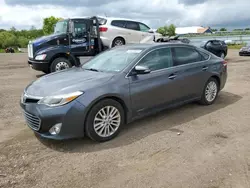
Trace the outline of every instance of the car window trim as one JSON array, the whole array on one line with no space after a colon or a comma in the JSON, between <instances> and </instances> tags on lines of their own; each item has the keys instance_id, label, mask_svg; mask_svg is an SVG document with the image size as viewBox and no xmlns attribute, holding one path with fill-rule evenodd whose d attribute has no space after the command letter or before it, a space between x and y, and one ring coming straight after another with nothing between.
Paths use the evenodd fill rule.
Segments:
<instances>
[{"instance_id":1,"label":"car window trim","mask_svg":"<svg viewBox=\"0 0 250 188\"><path fill-rule=\"evenodd\" d=\"M162 47L154 49L151 50L142 56L135 64L128 72L125 77L125 78L129 78L129 76L128 76L139 62L147 55L151 52L155 50L166 48L170 48L171 52L172 59L173 61L173 57L172 50L171 48L178 47L183 47L181 46L169 46L167 47ZM175 66L170 67L157 70L153 71L152 70L149 74L161 71L165 71L164 70L177 68L189 65L195 65L193 64L203 63L209 61L211 59L211 55L210 54L206 54L210 56L209 57L207 60L195 62L187 64ZM184 46L191 49L197 49L194 47L188 46Z\"/></svg>"}]
</instances>

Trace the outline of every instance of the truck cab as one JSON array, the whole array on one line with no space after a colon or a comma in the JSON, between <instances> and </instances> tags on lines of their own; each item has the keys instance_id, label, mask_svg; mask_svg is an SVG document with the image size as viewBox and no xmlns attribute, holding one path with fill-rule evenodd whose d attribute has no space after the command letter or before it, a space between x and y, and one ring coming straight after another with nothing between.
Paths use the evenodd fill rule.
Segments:
<instances>
[{"instance_id":1,"label":"truck cab","mask_svg":"<svg viewBox=\"0 0 250 188\"><path fill-rule=\"evenodd\" d=\"M100 39L98 17L91 17L89 18L79 18L67 19L61 20L57 22L54 28L54 33L50 35L39 38L33 41L30 41L28 45L28 63L33 69L47 73L59 71L74 66L78 66L80 63L78 56L92 56L102 51L103 47Z\"/></svg>"}]
</instances>

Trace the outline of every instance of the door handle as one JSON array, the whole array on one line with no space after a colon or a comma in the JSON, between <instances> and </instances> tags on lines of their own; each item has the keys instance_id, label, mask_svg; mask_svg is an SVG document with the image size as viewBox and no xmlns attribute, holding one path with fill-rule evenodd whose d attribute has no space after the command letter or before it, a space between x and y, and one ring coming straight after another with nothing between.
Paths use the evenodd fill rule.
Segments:
<instances>
[{"instance_id":1,"label":"door handle","mask_svg":"<svg viewBox=\"0 0 250 188\"><path fill-rule=\"evenodd\" d=\"M207 71L208 69L207 65L206 67L205 65L202 69L202 71Z\"/></svg>"},{"instance_id":2,"label":"door handle","mask_svg":"<svg viewBox=\"0 0 250 188\"><path fill-rule=\"evenodd\" d=\"M171 76L170 74L168 78L173 80L174 79L178 76L175 74L171 74Z\"/></svg>"}]
</instances>

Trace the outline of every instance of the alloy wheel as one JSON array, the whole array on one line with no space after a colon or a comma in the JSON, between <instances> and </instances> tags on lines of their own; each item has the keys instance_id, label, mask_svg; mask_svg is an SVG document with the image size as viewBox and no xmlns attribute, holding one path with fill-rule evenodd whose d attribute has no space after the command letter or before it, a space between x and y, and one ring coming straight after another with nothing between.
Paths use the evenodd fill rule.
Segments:
<instances>
[{"instance_id":1,"label":"alloy wheel","mask_svg":"<svg viewBox=\"0 0 250 188\"><path fill-rule=\"evenodd\" d=\"M217 95L217 91L218 91L217 85L214 81L210 81L207 85L205 92L205 97L208 102L213 102L215 99Z\"/></svg>"},{"instance_id":2,"label":"alloy wheel","mask_svg":"<svg viewBox=\"0 0 250 188\"><path fill-rule=\"evenodd\" d=\"M69 65L65 62L60 62L56 64L55 70L58 71L63 70L69 68Z\"/></svg>"},{"instance_id":3,"label":"alloy wheel","mask_svg":"<svg viewBox=\"0 0 250 188\"><path fill-rule=\"evenodd\" d=\"M123 41L118 39L118 40L115 41L114 46L122 46L123 45Z\"/></svg>"},{"instance_id":4,"label":"alloy wheel","mask_svg":"<svg viewBox=\"0 0 250 188\"><path fill-rule=\"evenodd\" d=\"M224 59L225 58L225 54L223 53L221 53L221 58Z\"/></svg>"},{"instance_id":5,"label":"alloy wheel","mask_svg":"<svg viewBox=\"0 0 250 188\"><path fill-rule=\"evenodd\" d=\"M119 111L116 107L112 106L105 106L99 110L95 116L93 124L95 132L101 137L108 137L114 134L118 129L121 123L121 115Z\"/></svg>"}]
</instances>

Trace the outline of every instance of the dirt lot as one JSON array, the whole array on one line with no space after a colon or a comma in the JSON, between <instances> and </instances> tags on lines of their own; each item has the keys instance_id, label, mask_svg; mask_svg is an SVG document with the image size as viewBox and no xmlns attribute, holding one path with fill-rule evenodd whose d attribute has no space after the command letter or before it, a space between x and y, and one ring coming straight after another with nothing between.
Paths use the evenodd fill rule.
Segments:
<instances>
[{"instance_id":1,"label":"dirt lot","mask_svg":"<svg viewBox=\"0 0 250 188\"><path fill-rule=\"evenodd\" d=\"M191 104L175 109L166 111L131 124L125 127L117 138L107 143L95 143L86 138L61 142L50 141L38 139L25 124L19 105L20 95L26 85L36 78L40 73L28 68L26 62L26 54L0 54L0 183L0 187L56 187L60 188L79 187L130 187L139 187L208 188L250 188L250 57L238 57L237 51L230 50L228 58L229 66L229 77L225 88L214 105L205 107L195 104Z\"/></svg>"}]
</instances>

